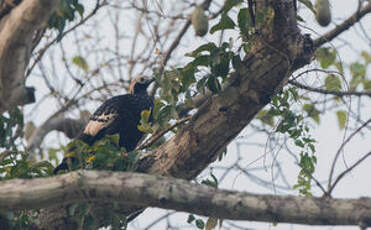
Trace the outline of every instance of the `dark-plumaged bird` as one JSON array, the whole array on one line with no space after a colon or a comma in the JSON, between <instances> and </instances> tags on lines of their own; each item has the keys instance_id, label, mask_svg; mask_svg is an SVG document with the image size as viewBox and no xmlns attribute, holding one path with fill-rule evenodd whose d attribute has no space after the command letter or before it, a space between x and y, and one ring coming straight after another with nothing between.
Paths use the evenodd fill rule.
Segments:
<instances>
[{"instance_id":1,"label":"dark-plumaged bird","mask_svg":"<svg viewBox=\"0 0 371 230\"><path fill-rule=\"evenodd\" d=\"M139 76L133 80L129 88L129 94L121 95L113 97L104 102L94 113L90 118L83 132L78 138L80 140L90 145L107 135L119 134L119 146L125 148L127 152L133 151L143 136L143 133L136 127L139 125L141 117L141 112L144 110L152 110L153 106L153 98L148 95L147 88L155 78L149 78L145 76ZM77 160L71 157L67 157L62 160L64 161L54 169L54 174L61 170L68 169L68 160L74 161Z\"/></svg>"}]
</instances>

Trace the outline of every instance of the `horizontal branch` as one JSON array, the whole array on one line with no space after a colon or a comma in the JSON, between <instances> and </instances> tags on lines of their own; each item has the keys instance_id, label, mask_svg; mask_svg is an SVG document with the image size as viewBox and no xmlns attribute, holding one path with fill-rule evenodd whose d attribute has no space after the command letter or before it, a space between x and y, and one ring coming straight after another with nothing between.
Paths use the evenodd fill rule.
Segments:
<instances>
[{"instance_id":1,"label":"horizontal branch","mask_svg":"<svg viewBox=\"0 0 371 230\"><path fill-rule=\"evenodd\" d=\"M184 180L137 173L93 171L77 171L54 177L29 180L17 179L6 181L0 183L0 210L30 209L47 207L51 204L55 205L82 201L97 202L130 203L188 212L206 216L212 216L225 219L276 222L284 222L317 225L356 225L371 226L371 198L351 199L331 199L307 197L266 195L220 190L204 185L193 184Z\"/></svg>"},{"instance_id":2,"label":"horizontal branch","mask_svg":"<svg viewBox=\"0 0 371 230\"><path fill-rule=\"evenodd\" d=\"M359 22L362 17L371 12L371 3L370 1L367 5L356 12L342 23L338 25L332 30L328 32L314 41L314 46L315 48L319 47L324 44L331 41L338 36L338 35L347 30L356 23Z\"/></svg>"}]
</instances>

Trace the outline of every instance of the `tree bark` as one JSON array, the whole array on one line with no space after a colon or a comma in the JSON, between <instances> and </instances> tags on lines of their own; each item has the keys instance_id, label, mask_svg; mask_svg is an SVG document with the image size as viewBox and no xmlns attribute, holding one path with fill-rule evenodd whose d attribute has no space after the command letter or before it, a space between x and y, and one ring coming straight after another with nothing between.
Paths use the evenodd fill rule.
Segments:
<instances>
[{"instance_id":1,"label":"tree bark","mask_svg":"<svg viewBox=\"0 0 371 230\"><path fill-rule=\"evenodd\" d=\"M305 36L301 35L296 23L296 13L292 0L281 0L279 1L266 1L258 2L257 10L271 9L270 15L265 15L265 21L257 26L258 33L250 53L244 58L241 68L231 75L224 89L220 93L208 96L198 109L197 113L192 118L175 136L152 152L145 155L142 160L140 170L152 174L169 176L187 179L195 178L199 173L215 160L222 151L269 101L274 94L282 89L291 73L295 70L310 62L313 53L312 40ZM43 225L51 228L57 228L53 214L60 215L51 210L45 209L41 213L40 218L46 221ZM95 205L94 210L97 216L105 210L111 210L113 206ZM120 210L121 214L138 209L137 204L135 206L125 205L125 210ZM71 224L64 216L64 220L59 222ZM56 210L64 208L60 207Z\"/></svg>"},{"instance_id":2,"label":"tree bark","mask_svg":"<svg viewBox=\"0 0 371 230\"><path fill-rule=\"evenodd\" d=\"M0 20L0 114L16 106L34 102L33 88L25 87L25 81L24 74L30 58L34 33L38 29L45 26L46 22L57 6L58 0L25 0L14 8Z\"/></svg>"},{"instance_id":3,"label":"tree bark","mask_svg":"<svg viewBox=\"0 0 371 230\"><path fill-rule=\"evenodd\" d=\"M333 199L290 196L264 195L216 189L210 186L194 184L184 180L159 176L144 174L122 172L86 171L81 170L54 177L29 180L16 179L0 183L0 210L11 210L49 207L51 203L55 205L86 201L93 207L97 202L107 202L122 205L132 204L169 209L225 219L238 220L248 220L270 222L281 222L316 225L354 225L371 226L371 198L349 199Z\"/></svg>"},{"instance_id":4,"label":"tree bark","mask_svg":"<svg viewBox=\"0 0 371 230\"><path fill-rule=\"evenodd\" d=\"M146 154L142 159L140 167L141 171L152 174L169 176L187 179L195 178L198 174L217 158L218 154L222 151L269 101L274 94L283 88L292 72L310 62L313 54L313 44L310 38L301 34L296 24L296 13L292 0L257 1L257 11L261 11L267 7L271 9L271 15L267 15L263 24L257 24L257 33L255 41L250 53L244 58L241 68L231 75L228 82L220 93L206 96L201 102L197 112L191 119L175 136L158 148ZM119 174L104 172L82 172L81 171L52 178L32 180L33 186L29 183L27 188L40 189L36 185L39 180L43 180L45 190L48 179L54 185L50 188L54 193L44 190L37 190L44 193L44 200L39 200L39 206L32 207L49 207L41 210L40 219L42 228L49 229L65 229L69 226L74 226L74 221L69 218L65 204L74 201L81 201L81 196L94 202L97 213L103 213L111 208L113 200L125 203L125 211L121 206L118 210L122 213L127 213L136 209L138 205L148 205L179 210L188 211L188 202L194 205L192 212L204 215L228 215L222 218L242 218L240 213L246 211L244 218L248 220L253 220L315 224L331 224L351 222L356 225L361 222L370 223L369 212L370 205L369 200L332 200L331 201L312 198L261 196L246 193L242 194L215 190L207 187L192 185L183 181L166 179L162 177L156 177L155 182L149 182L154 178L148 175L135 176L123 173ZM155 193L150 189L144 189L145 195L154 198L150 201L139 192L140 188L148 188L166 185L174 188L174 191L190 192L187 196L193 197L192 192L197 191L205 195L203 200L199 196L197 202L190 200L183 203L175 203L172 191L163 191ZM215 210L204 210L198 201L205 205L215 205ZM347 214L342 218L337 219L340 214L336 212L337 208ZM31 200L23 200L22 205L33 205ZM232 211L224 213L220 208L229 207ZM0 111L10 105L2 104L0 99ZM215 194L220 194L211 200L206 195ZM24 180L18 180L18 186L26 185ZM127 186L132 185L127 190L123 189L123 183ZM143 185L138 182L144 183L147 177L149 184ZM232 198L236 198L238 202L232 203ZM361 206L362 211L358 212L357 206ZM24 199L33 198L32 196L24 196ZM50 202L57 206L50 208ZM323 218L329 212L329 218ZM113 193L110 185L115 188ZM302 217L294 216L299 213ZM3 75L0 71L0 80ZM0 55L0 68L2 63ZM0 90L2 86L0 81Z\"/></svg>"}]
</instances>

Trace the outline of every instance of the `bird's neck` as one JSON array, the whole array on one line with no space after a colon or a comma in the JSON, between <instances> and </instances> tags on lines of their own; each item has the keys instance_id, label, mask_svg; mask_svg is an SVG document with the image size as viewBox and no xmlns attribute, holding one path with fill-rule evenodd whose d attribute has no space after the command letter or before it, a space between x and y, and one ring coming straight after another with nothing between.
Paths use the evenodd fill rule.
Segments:
<instances>
[{"instance_id":1,"label":"bird's neck","mask_svg":"<svg viewBox=\"0 0 371 230\"><path fill-rule=\"evenodd\" d=\"M146 89L142 89L138 90L135 90L133 94L137 95L148 96Z\"/></svg>"}]
</instances>

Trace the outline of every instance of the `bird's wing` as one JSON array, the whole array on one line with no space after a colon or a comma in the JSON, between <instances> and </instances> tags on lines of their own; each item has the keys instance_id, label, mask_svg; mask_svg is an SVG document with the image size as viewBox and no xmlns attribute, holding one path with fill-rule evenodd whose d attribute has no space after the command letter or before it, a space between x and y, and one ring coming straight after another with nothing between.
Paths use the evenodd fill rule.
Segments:
<instances>
[{"instance_id":1,"label":"bird's wing","mask_svg":"<svg viewBox=\"0 0 371 230\"><path fill-rule=\"evenodd\" d=\"M119 106L118 102L120 101L119 98L115 97L111 99L102 104L90 118L88 124L87 124L83 133L94 137L95 136L101 131L108 127L111 123L112 124L119 115L118 111L117 106Z\"/></svg>"},{"instance_id":2,"label":"bird's wing","mask_svg":"<svg viewBox=\"0 0 371 230\"><path fill-rule=\"evenodd\" d=\"M118 115L119 114L113 113L108 113L110 114L93 115L90 119L84 130L84 133L89 135L92 136L96 136L98 133L100 131L107 127L115 120Z\"/></svg>"}]
</instances>

